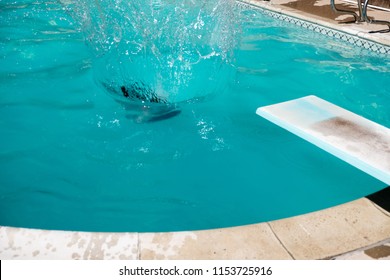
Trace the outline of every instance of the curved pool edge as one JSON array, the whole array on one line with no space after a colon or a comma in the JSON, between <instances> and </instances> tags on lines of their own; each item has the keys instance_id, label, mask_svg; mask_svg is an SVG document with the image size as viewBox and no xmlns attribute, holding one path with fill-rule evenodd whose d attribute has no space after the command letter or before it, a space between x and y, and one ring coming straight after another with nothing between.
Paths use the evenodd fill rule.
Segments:
<instances>
[{"instance_id":1,"label":"curved pool edge","mask_svg":"<svg viewBox=\"0 0 390 280\"><path fill-rule=\"evenodd\" d=\"M323 210L290 218L269 222L237 227L210 230L160 233L105 233L56 231L6 227L0 227L0 259L50 260L55 259L62 260L91 259L104 260L112 259L121 260L160 260L164 259L173 260L216 260L229 259L242 260L246 259L281 260L340 259L362 259L371 257L364 254L364 250L376 246L390 245L390 213L365 198L358 200ZM389 255L383 258L390 259Z\"/></svg>"},{"instance_id":2,"label":"curved pool edge","mask_svg":"<svg viewBox=\"0 0 390 280\"><path fill-rule=\"evenodd\" d=\"M142 260L155 259L273 259L281 260L298 259L365 259L370 257L364 253L366 249L390 244L390 213L382 209L367 199L363 198L358 200L321 211L276 221L245 226L211 230L186 232L154 233L106 233L53 231L6 227L0 225L0 259L58 259L62 260L75 259L138 259ZM244 0L259 6L338 30L385 45L390 46L390 36L368 34L364 29L365 25L355 26L343 26L330 22L326 22L295 10L252 0ZM390 259L388 255L385 259Z\"/></svg>"}]
</instances>

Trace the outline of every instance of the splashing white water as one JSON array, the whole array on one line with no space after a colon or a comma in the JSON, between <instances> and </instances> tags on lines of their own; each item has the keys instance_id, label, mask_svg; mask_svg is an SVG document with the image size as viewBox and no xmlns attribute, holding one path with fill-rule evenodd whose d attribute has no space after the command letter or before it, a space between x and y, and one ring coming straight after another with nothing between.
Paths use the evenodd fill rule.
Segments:
<instances>
[{"instance_id":1,"label":"splashing white water","mask_svg":"<svg viewBox=\"0 0 390 280\"><path fill-rule=\"evenodd\" d=\"M144 85L147 92L153 92L157 96L169 102L178 102L222 91L227 79L228 71L232 58L232 53L237 41L237 23L234 9L235 1L231 0L113 0L83 0L70 3L67 0L66 6L78 23L96 57L95 64L96 80L111 89L111 93L117 91L118 95L122 95L119 87L130 85L135 83Z\"/></svg>"}]
</instances>

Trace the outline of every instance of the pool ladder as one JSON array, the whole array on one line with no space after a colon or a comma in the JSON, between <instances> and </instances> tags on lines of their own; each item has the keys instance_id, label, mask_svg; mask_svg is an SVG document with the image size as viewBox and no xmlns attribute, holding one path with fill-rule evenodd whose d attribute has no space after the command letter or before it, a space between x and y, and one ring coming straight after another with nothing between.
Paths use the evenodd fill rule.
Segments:
<instances>
[{"instance_id":1,"label":"pool ladder","mask_svg":"<svg viewBox=\"0 0 390 280\"><path fill-rule=\"evenodd\" d=\"M353 11L348 10L338 9L335 4L335 0L331 0L330 3L333 10L337 13L342 14L346 14L351 15L354 17L354 21L343 22L346 23L355 23L362 22L364 21L363 14L363 9L361 5L361 1L359 0L357 0L358 5L359 9L359 15Z\"/></svg>"},{"instance_id":2,"label":"pool ladder","mask_svg":"<svg viewBox=\"0 0 390 280\"><path fill-rule=\"evenodd\" d=\"M369 23L386 25L388 26L388 29L381 30L375 31L371 31L368 33L385 33L390 32L390 23L389 21L379 20L374 20L369 18L367 13L367 9L369 4L369 0L364 0L364 2L363 7L361 1L362 0L357 0L357 4L359 9L359 14L358 14L353 11L348 10L338 9L335 4L335 0L330 0L330 3L332 8L336 13L352 15L355 19L353 21L345 22L343 23L354 23L365 22Z\"/></svg>"},{"instance_id":3,"label":"pool ladder","mask_svg":"<svg viewBox=\"0 0 390 280\"><path fill-rule=\"evenodd\" d=\"M369 19L367 13L367 9L369 2L369 0L365 0L364 3L363 7L362 16L365 22L370 23L386 25L388 26L388 29L373 31L368 32L370 33L386 33L390 32L390 23L389 21L381 20L377 20Z\"/></svg>"}]
</instances>

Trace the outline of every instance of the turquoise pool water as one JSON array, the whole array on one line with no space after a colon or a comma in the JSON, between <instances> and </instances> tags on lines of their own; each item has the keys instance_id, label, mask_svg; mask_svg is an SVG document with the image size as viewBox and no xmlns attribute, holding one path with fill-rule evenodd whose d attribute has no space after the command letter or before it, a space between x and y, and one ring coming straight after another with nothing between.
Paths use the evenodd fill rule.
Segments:
<instances>
[{"instance_id":1,"label":"turquoise pool water","mask_svg":"<svg viewBox=\"0 0 390 280\"><path fill-rule=\"evenodd\" d=\"M241 10L241 39L235 51L231 74L224 87L207 97L180 103L180 114L164 120L139 123L129 116L129 112L98 84L92 70L94 59L80 32L58 2L20 1L0 1L0 225L35 228L90 231L169 231L205 229L241 225L280 219L329 207L365 196L384 188L384 184L254 114L257 107L313 94L390 128L390 58L372 54L341 42L286 23L280 23L256 10Z\"/></svg>"}]
</instances>

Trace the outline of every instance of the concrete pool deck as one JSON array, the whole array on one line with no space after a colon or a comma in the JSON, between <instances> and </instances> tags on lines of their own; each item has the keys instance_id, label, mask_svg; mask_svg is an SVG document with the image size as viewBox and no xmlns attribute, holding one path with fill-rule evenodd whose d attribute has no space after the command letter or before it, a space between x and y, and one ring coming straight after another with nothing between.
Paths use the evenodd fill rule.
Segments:
<instances>
[{"instance_id":1,"label":"concrete pool deck","mask_svg":"<svg viewBox=\"0 0 390 280\"><path fill-rule=\"evenodd\" d=\"M241 1L273 11L328 27L333 29L342 31L358 37L364 38L384 45L390 46L390 32L386 33L369 33L369 31L374 31L386 29L387 25L375 24L369 24L365 22L344 24L344 22L354 19L349 15L336 14L331 8L330 4L330 0L272 0L268 1L258 0L241 0ZM390 21L390 12L368 8L367 11L368 17L375 20L381 20ZM339 9L350 10L358 13L358 8L356 3L351 3L340 0L335 0L336 7Z\"/></svg>"},{"instance_id":2,"label":"concrete pool deck","mask_svg":"<svg viewBox=\"0 0 390 280\"><path fill-rule=\"evenodd\" d=\"M352 202L324 210L299 216L276 221L245 226L211 230L184 232L154 233L96 233L37 230L20 228L0 227L0 259L58 259L62 260L77 259L120 259L143 260L181 259L220 260L225 259L252 260L256 259L279 260L346 259L390 259L390 213L381 208L366 198L363 198Z\"/></svg>"},{"instance_id":3,"label":"concrete pool deck","mask_svg":"<svg viewBox=\"0 0 390 280\"><path fill-rule=\"evenodd\" d=\"M268 260L313 259L390 259L390 213L366 198L361 199L328 209L299 216L270 222L238 227L202 231L159 233L100 233L55 231L15 228L0 226L0 259L118 259L138 259L142 260L159 259L264 259ZM337 29L388 45L390 45L390 33L382 34L368 34L369 30L384 29L384 25L352 24L337 24L344 16L338 17L329 12L329 1L294 0L271 0L271 2L247 1L283 13ZM369 11L369 15L381 19L390 20L390 13L386 12Z\"/></svg>"}]
</instances>

